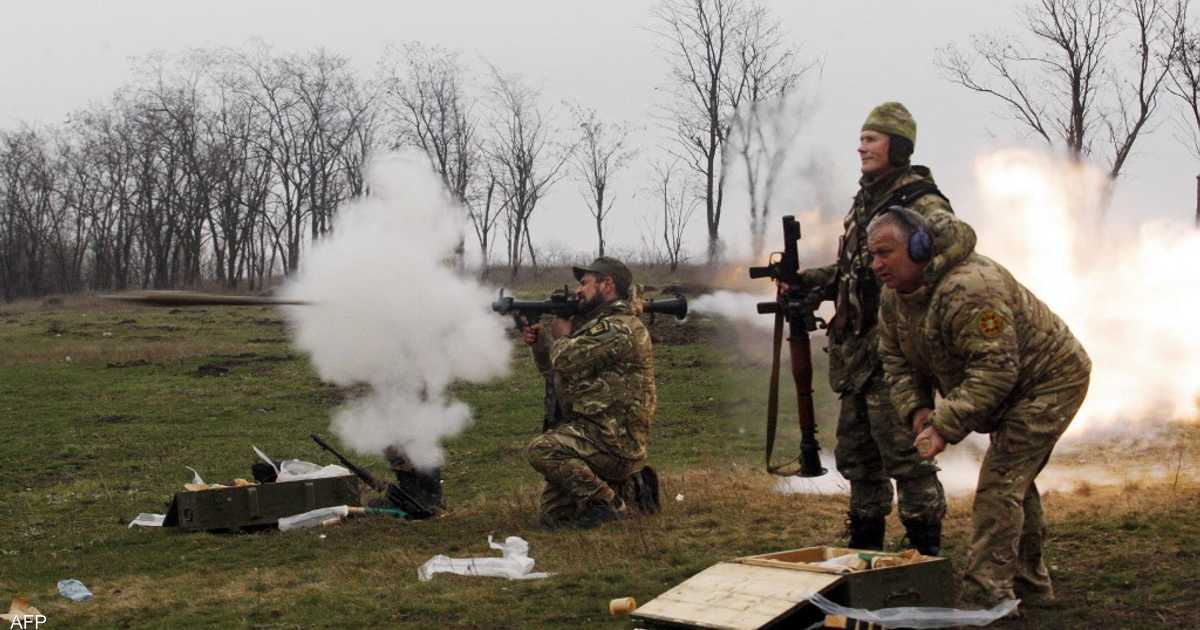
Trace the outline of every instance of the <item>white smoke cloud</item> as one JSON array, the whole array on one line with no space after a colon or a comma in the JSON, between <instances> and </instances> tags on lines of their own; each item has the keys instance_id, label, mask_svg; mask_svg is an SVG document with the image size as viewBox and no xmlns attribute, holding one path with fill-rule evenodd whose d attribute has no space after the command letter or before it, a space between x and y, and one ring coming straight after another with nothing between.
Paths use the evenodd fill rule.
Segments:
<instances>
[{"instance_id":1,"label":"white smoke cloud","mask_svg":"<svg viewBox=\"0 0 1200 630\"><path fill-rule=\"evenodd\" d=\"M1200 410L1200 328L1195 325L1200 299L1192 272L1200 258L1200 233L1185 218L1174 222L1159 220L1128 228L1128 217L1143 214L1127 208L1105 209L1108 181L1104 173L1093 167L1026 151L1008 150L981 157L976 165L985 218L977 227L980 251L1001 263L1063 318L1093 359L1093 373L1088 398L1069 431L1077 437L1087 430L1118 425L1141 426L1171 420L1195 420Z\"/></svg>"},{"instance_id":2,"label":"white smoke cloud","mask_svg":"<svg viewBox=\"0 0 1200 630\"><path fill-rule=\"evenodd\" d=\"M316 305L287 309L298 347L309 353L321 379L340 385L367 383L372 387L368 396L337 410L331 428L348 447L363 454L379 454L389 445L398 447L416 465L425 469L442 463L441 439L461 432L473 420L468 406L447 396L446 388L455 381L483 382L506 374L510 368L510 348L502 321L490 312L491 291L454 271L447 263L462 233L464 211L447 196L442 185L419 156L408 154L384 157L370 170L370 197L347 204L339 210L331 235L314 244L300 273L284 287L285 297L312 300Z\"/></svg>"}]
</instances>

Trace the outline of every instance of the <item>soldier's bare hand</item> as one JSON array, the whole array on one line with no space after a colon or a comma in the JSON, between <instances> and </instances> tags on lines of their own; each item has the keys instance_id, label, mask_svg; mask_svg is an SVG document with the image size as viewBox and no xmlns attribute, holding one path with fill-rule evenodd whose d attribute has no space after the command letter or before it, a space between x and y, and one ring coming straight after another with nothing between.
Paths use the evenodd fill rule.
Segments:
<instances>
[{"instance_id":1,"label":"soldier's bare hand","mask_svg":"<svg viewBox=\"0 0 1200 630\"><path fill-rule=\"evenodd\" d=\"M556 339L569 335L571 333L572 325L571 320L557 317L551 322L551 329L550 329L552 337Z\"/></svg>"},{"instance_id":2,"label":"soldier's bare hand","mask_svg":"<svg viewBox=\"0 0 1200 630\"><path fill-rule=\"evenodd\" d=\"M914 442L914 446L917 450L919 455L925 459L932 459L945 450L946 442L933 426L929 426L919 434Z\"/></svg>"},{"instance_id":3,"label":"soldier's bare hand","mask_svg":"<svg viewBox=\"0 0 1200 630\"><path fill-rule=\"evenodd\" d=\"M933 410L929 408L920 408L912 413L912 427L914 435L920 434L927 426L927 420Z\"/></svg>"},{"instance_id":4,"label":"soldier's bare hand","mask_svg":"<svg viewBox=\"0 0 1200 630\"><path fill-rule=\"evenodd\" d=\"M530 346L535 345L538 340L542 326L540 323L531 325L527 324L522 328L522 335L524 343Z\"/></svg>"}]
</instances>

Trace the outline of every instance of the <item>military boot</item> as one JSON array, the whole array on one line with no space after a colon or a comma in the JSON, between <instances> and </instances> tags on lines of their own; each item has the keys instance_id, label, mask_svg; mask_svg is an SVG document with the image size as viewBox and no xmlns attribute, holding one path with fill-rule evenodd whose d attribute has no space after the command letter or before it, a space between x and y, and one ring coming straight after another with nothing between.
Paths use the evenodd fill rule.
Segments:
<instances>
[{"instance_id":1,"label":"military boot","mask_svg":"<svg viewBox=\"0 0 1200 630\"><path fill-rule=\"evenodd\" d=\"M942 524L940 520L930 522L921 520L901 520L907 533L910 548L916 549L921 554L927 556L940 556L940 542L942 530Z\"/></svg>"},{"instance_id":2,"label":"military boot","mask_svg":"<svg viewBox=\"0 0 1200 630\"><path fill-rule=\"evenodd\" d=\"M611 501L595 501L579 516L575 524L579 529L593 529L607 522L625 518L629 513L629 508L620 497L616 497Z\"/></svg>"},{"instance_id":3,"label":"military boot","mask_svg":"<svg viewBox=\"0 0 1200 630\"><path fill-rule=\"evenodd\" d=\"M873 550L883 550L886 522L883 517L873 518L864 518L851 515L848 523L849 539L847 546L854 549Z\"/></svg>"},{"instance_id":4,"label":"military boot","mask_svg":"<svg viewBox=\"0 0 1200 630\"><path fill-rule=\"evenodd\" d=\"M640 471L632 476L634 488L634 503L638 511L644 514L655 514L661 510L661 505L659 489L659 482L655 471L649 466L644 466Z\"/></svg>"}]
</instances>

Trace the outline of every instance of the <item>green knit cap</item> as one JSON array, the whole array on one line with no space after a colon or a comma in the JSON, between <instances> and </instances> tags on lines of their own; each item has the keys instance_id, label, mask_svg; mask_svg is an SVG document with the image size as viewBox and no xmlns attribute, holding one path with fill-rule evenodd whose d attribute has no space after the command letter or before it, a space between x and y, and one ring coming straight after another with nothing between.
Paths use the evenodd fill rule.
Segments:
<instances>
[{"instance_id":1,"label":"green knit cap","mask_svg":"<svg viewBox=\"0 0 1200 630\"><path fill-rule=\"evenodd\" d=\"M915 145L916 135L916 123L909 111L901 103L892 101L883 103L872 110L863 125L862 130L869 130L891 135L899 136L907 139Z\"/></svg>"}]
</instances>

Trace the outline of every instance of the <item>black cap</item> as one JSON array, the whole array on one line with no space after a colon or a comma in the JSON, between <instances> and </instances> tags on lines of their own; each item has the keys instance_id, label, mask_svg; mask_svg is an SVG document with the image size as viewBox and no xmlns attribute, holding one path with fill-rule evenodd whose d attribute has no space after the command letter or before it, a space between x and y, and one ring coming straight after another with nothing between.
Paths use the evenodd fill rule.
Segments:
<instances>
[{"instance_id":1,"label":"black cap","mask_svg":"<svg viewBox=\"0 0 1200 630\"><path fill-rule=\"evenodd\" d=\"M602 256L595 259L590 265L573 267L574 276L578 280L582 280L583 275L587 273L602 274L612 277L619 294L626 297L633 280L631 271L620 261L614 258L606 256Z\"/></svg>"}]
</instances>

